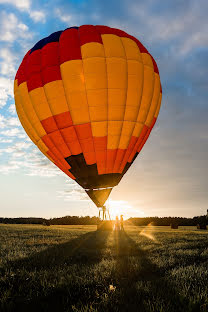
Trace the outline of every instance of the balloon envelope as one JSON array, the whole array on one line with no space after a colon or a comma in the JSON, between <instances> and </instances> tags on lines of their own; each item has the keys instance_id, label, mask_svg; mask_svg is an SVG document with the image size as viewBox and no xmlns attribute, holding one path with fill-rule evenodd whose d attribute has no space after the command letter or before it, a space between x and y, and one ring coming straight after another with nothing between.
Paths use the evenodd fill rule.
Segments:
<instances>
[{"instance_id":1,"label":"balloon envelope","mask_svg":"<svg viewBox=\"0 0 208 312\"><path fill-rule=\"evenodd\" d=\"M123 31L105 26L84 25L79 27L72 27L65 30L56 32L38 42L25 56L16 74L14 88L16 109L22 125L30 138L42 152L47 157L66 174L84 188L90 197L98 207L103 206L113 187L117 185L143 147L156 121L159 112L162 94L160 79L156 62L139 40Z\"/></svg>"}]
</instances>

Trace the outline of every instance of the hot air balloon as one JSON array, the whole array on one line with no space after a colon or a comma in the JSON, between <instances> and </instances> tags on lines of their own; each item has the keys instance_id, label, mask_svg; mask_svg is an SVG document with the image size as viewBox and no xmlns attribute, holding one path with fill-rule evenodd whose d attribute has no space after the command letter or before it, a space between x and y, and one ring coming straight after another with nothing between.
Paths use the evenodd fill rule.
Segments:
<instances>
[{"instance_id":1,"label":"hot air balloon","mask_svg":"<svg viewBox=\"0 0 208 312\"><path fill-rule=\"evenodd\" d=\"M152 129L155 124L160 108L162 93L158 68L154 59L138 39L121 30L104 26L83 25L79 27L72 27L65 30L56 32L36 43L32 49L27 52L16 74L14 85L15 103L18 116L23 127L30 138L43 154L47 157L68 176L79 184L87 193L97 207L103 207L113 188L118 184L141 150L149 136Z\"/></svg>"}]
</instances>

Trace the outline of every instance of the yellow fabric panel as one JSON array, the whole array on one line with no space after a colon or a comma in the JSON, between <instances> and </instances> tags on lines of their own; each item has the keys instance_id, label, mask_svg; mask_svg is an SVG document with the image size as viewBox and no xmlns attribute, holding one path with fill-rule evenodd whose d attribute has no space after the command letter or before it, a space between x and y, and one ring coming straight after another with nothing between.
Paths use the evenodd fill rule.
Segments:
<instances>
[{"instance_id":1,"label":"yellow fabric panel","mask_svg":"<svg viewBox=\"0 0 208 312\"><path fill-rule=\"evenodd\" d=\"M157 118L160 110L161 103L162 97L162 93L160 93L160 94L157 106L156 111L154 117Z\"/></svg>"},{"instance_id":2,"label":"yellow fabric panel","mask_svg":"<svg viewBox=\"0 0 208 312\"><path fill-rule=\"evenodd\" d=\"M125 59L117 58L106 58L107 69L108 85L108 89L114 88L121 89L125 89L127 86L127 63Z\"/></svg>"},{"instance_id":3,"label":"yellow fabric panel","mask_svg":"<svg viewBox=\"0 0 208 312\"><path fill-rule=\"evenodd\" d=\"M115 135L111 135L109 136L108 134L107 149L117 149L119 145L120 139L120 134L116 136Z\"/></svg>"},{"instance_id":4,"label":"yellow fabric panel","mask_svg":"<svg viewBox=\"0 0 208 312\"><path fill-rule=\"evenodd\" d=\"M91 125L92 131L92 135L95 137L100 137L107 136L108 129L107 122L108 121L103 121L105 122L92 122Z\"/></svg>"},{"instance_id":5,"label":"yellow fabric panel","mask_svg":"<svg viewBox=\"0 0 208 312\"><path fill-rule=\"evenodd\" d=\"M154 83L155 77L153 68L151 68L148 66L144 66L144 77L143 90L141 104L139 109L139 113L137 119L138 122L142 122L143 124L146 120L146 119L152 99L154 88Z\"/></svg>"},{"instance_id":6,"label":"yellow fabric panel","mask_svg":"<svg viewBox=\"0 0 208 312\"><path fill-rule=\"evenodd\" d=\"M108 89L108 120L123 120L125 110L126 98L126 89Z\"/></svg>"},{"instance_id":7,"label":"yellow fabric panel","mask_svg":"<svg viewBox=\"0 0 208 312\"><path fill-rule=\"evenodd\" d=\"M91 43L87 43L81 46L81 49L82 59L94 57L104 57L104 49L102 44L97 42L89 42Z\"/></svg>"},{"instance_id":8,"label":"yellow fabric panel","mask_svg":"<svg viewBox=\"0 0 208 312\"><path fill-rule=\"evenodd\" d=\"M154 90L153 94L152 101L147 117L145 124L150 127L156 110L159 98L160 92L160 79L158 74L156 72L155 74L155 79Z\"/></svg>"},{"instance_id":9,"label":"yellow fabric panel","mask_svg":"<svg viewBox=\"0 0 208 312\"><path fill-rule=\"evenodd\" d=\"M120 37L117 36L112 34L105 34L101 35L103 43L105 54L106 58L114 57L119 58L126 58L125 51Z\"/></svg>"},{"instance_id":10,"label":"yellow fabric panel","mask_svg":"<svg viewBox=\"0 0 208 312\"><path fill-rule=\"evenodd\" d=\"M83 60L83 65L84 75L86 87L87 90L96 89L102 89L107 88L106 66L105 58L101 57L94 57L92 58L88 58Z\"/></svg>"},{"instance_id":11,"label":"yellow fabric panel","mask_svg":"<svg viewBox=\"0 0 208 312\"><path fill-rule=\"evenodd\" d=\"M108 135L118 135L120 134L123 122L124 121L108 121Z\"/></svg>"},{"instance_id":12,"label":"yellow fabric panel","mask_svg":"<svg viewBox=\"0 0 208 312\"><path fill-rule=\"evenodd\" d=\"M70 115L71 113L72 120L75 125L82 123L87 123L90 121L89 114L89 109L87 101L86 93L85 91L83 92L78 92L68 93L67 95L67 99L69 107Z\"/></svg>"},{"instance_id":13,"label":"yellow fabric panel","mask_svg":"<svg viewBox=\"0 0 208 312\"><path fill-rule=\"evenodd\" d=\"M132 60L128 60L127 65L128 63L128 92L132 90L138 90L138 93L141 95L143 86L144 66L142 63Z\"/></svg>"},{"instance_id":14,"label":"yellow fabric panel","mask_svg":"<svg viewBox=\"0 0 208 312\"><path fill-rule=\"evenodd\" d=\"M37 145L42 152L44 151L45 154L49 149L48 148L41 139L37 142Z\"/></svg>"},{"instance_id":15,"label":"yellow fabric panel","mask_svg":"<svg viewBox=\"0 0 208 312\"><path fill-rule=\"evenodd\" d=\"M139 49L136 43L136 42L129 38L122 37L121 39L124 47L127 60L136 60L142 62L142 57Z\"/></svg>"},{"instance_id":16,"label":"yellow fabric panel","mask_svg":"<svg viewBox=\"0 0 208 312\"><path fill-rule=\"evenodd\" d=\"M113 105L115 106L109 106L108 109L108 120L115 120L120 121L118 120L123 120L124 112L125 112L125 108L124 104L123 106L117 106Z\"/></svg>"},{"instance_id":17,"label":"yellow fabric panel","mask_svg":"<svg viewBox=\"0 0 208 312\"><path fill-rule=\"evenodd\" d=\"M52 116L51 109L50 111L49 105L47 99L45 95L44 88L42 87L31 90L29 93L32 103L34 108L40 121Z\"/></svg>"},{"instance_id":18,"label":"yellow fabric panel","mask_svg":"<svg viewBox=\"0 0 208 312\"><path fill-rule=\"evenodd\" d=\"M61 64L60 68L63 84L64 84L64 88L66 93L71 92L81 91L85 91L85 80L83 71L83 67L82 60L71 60Z\"/></svg>"},{"instance_id":19,"label":"yellow fabric panel","mask_svg":"<svg viewBox=\"0 0 208 312\"><path fill-rule=\"evenodd\" d=\"M141 53L143 62L143 64L149 66L154 69L154 68L151 56L149 54L145 53Z\"/></svg>"},{"instance_id":20,"label":"yellow fabric panel","mask_svg":"<svg viewBox=\"0 0 208 312\"><path fill-rule=\"evenodd\" d=\"M127 149L129 142L131 138L132 134L135 124L135 122L124 121L123 124L121 134L119 145L119 148L122 149Z\"/></svg>"},{"instance_id":21,"label":"yellow fabric panel","mask_svg":"<svg viewBox=\"0 0 208 312\"><path fill-rule=\"evenodd\" d=\"M21 104L28 119L34 128L37 133L37 134L39 137L43 137L46 133L40 122L40 120L38 116L37 115L28 92L28 90L26 82L25 82L21 84L18 89L21 97Z\"/></svg>"},{"instance_id":22,"label":"yellow fabric panel","mask_svg":"<svg viewBox=\"0 0 208 312\"><path fill-rule=\"evenodd\" d=\"M68 107L63 86L63 82L60 80L56 80L58 81L53 81L48 83L44 85L45 94L47 98L50 109L53 115L56 115L65 112L69 111L69 107Z\"/></svg>"},{"instance_id":23,"label":"yellow fabric panel","mask_svg":"<svg viewBox=\"0 0 208 312\"><path fill-rule=\"evenodd\" d=\"M37 142L39 139L39 138L35 131L32 127L25 114L21 104L21 98L18 91L16 91L15 94L15 102L17 114L22 125L25 131L30 138L33 142L35 144L37 144Z\"/></svg>"},{"instance_id":24,"label":"yellow fabric panel","mask_svg":"<svg viewBox=\"0 0 208 312\"><path fill-rule=\"evenodd\" d=\"M96 106L101 108L102 107L107 107L108 103L108 90L106 89L98 89L94 90L87 90L87 99L89 107L94 107Z\"/></svg>"},{"instance_id":25,"label":"yellow fabric panel","mask_svg":"<svg viewBox=\"0 0 208 312\"><path fill-rule=\"evenodd\" d=\"M136 122L133 132L132 136L139 137L140 134L143 128L144 124L142 123Z\"/></svg>"},{"instance_id":26,"label":"yellow fabric panel","mask_svg":"<svg viewBox=\"0 0 208 312\"><path fill-rule=\"evenodd\" d=\"M103 121L107 120L108 116L108 113L107 106L105 107L100 106L102 107L96 106L94 106L89 107L90 118L91 122L96 121Z\"/></svg>"},{"instance_id":27,"label":"yellow fabric panel","mask_svg":"<svg viewBox=\"0 0 208 312\"><path fill-rule=\"evenodd\" d=\"M131 106L129 105L125 107L125 111L124 120L127 121L132 121L132 122L137 120L138 113L139 109L139 103L138 101L138 106Z\"/></svg>"}]
</instances>

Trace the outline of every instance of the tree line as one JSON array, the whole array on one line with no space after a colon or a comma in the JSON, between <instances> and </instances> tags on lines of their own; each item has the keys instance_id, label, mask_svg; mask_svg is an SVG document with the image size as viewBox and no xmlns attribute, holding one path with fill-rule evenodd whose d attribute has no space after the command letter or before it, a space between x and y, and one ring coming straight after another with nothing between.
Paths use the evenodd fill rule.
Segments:
<instances>
[{"instance_id":1,"label":"tree line","mask_svg":"<svg viewBox=\"0 0 208 312\"><path fill-rule=\"evenodd\" d=\"M97 225L101 220L97 217L91 217L87 216L83 217L75 216L63 216L65 217L47 219L43 218L36 218L32 217L26 218L6 218L0 217L0 223L9 224L33 224L56 225ZM192 218L176 217L154 217L134 218L130 218L124 222L127 223L139 226L143 226L147 225L151 223L158 226L168 226L171 224L176 224L179 226L195 226L199 224L206 224L207 222L206 215L202 216L197 216Z\"/></svg>"}]
</instances>

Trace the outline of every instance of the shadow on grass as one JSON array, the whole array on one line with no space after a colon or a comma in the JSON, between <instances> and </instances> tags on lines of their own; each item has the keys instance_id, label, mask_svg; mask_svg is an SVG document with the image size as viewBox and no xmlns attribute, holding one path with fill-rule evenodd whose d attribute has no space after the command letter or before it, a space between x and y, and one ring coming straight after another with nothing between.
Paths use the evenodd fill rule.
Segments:
<instances>
[{"instance_id":1,"label":"shadow on grass","mask_svg":"<svg viewBox=\"0 0 208 312\"><path fill-rule=\"evenodd\" d=\"M1 298L1 290L7 297L0 306L0 311L13 311L18 312L31 311L71 311L70 307L78 301L82 299L85 303L91 299L90 289L94 287L88 280L83 282L83 270L88 273L92 267L101 261L103 252L106 244L107 238L110 232L106 231L105 232L95 231L80 236L65 243L55 245L37 253L33 254L27 258L14 261L9 263L6 272L2 272L5 276L9 270L15 273L12 276L0 281L0 300ZM60 278L63 278L63 283L60 282ZM76 276L76 281L72 279Z\"/></svg>"},{"instance_id":2,"label":"shadow on grass","mask_svg":"<svg viewBox=\"0 0 208 312\"><path fill-rule=\"evenodd\" d=\"M166 312L195 311L199 310L190 307L186 299L180 296L174 286L166 279L165 274L162 269L157 267L148 257L148 253L140 248L128 235L125 231L111 233L107 231L98 231L85 234L77 238L65 243L56 245L38 253L34 254L27 258L10 263L10 269L16 274L12 280L5 279L5 285L0 283L0 290L3 287L8 287L8 299L4 301L1 311L22 311L36 311L40 312L47 311L73 311L77 312L104 311L116 312L131 311L162 311ZM112 254L108 260L104 254L109 233L114 236L112 250ZM102 272L98 272L103 268L98 265L103 258L109 261L109 268L106 275ZM109 284L116 286L115 291L109 291Z\"/></svg>"},{"instance_id":3,"label":"shadow on grass","mask_svg":"<svg viewBox=\"0 0 208 312\"><path fill-rule=\"evenodd\" d=\"M158 267L148 259L148 253L140 248L135 241L130 238L124 230L120 232L115 232L114 237L116 252L116 265L113 274L113 279L112 283L118 288L119 295L115 304L116 308L111 307L109 311L151 311L178 312L199 311L199 306L192 304L185 298L179 294L173 283L168 281L162 268Z\"/></svg>"}]
</instances>

